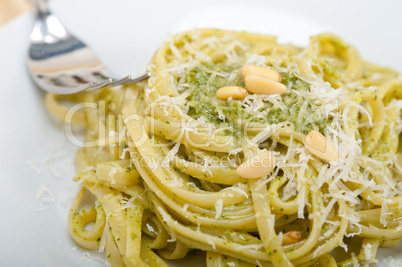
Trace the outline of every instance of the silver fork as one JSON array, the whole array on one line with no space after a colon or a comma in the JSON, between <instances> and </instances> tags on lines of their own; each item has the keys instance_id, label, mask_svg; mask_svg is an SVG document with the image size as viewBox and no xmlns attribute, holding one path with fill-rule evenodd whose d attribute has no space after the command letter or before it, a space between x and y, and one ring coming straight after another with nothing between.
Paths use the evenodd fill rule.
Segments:
<instances>
[{"instance_id":1,"label":"silver fork","mask_svg":"<svg viewBox=\"0 0 402 267\"><path fill-rule=\"evenodd\" d=\"M32 0L35 16L34 26L30 37L31 43L28 53L27 60L28 67L33 79L39 87L47 91L59 94L71 94L86 90L94 90L106 86L112 86L135 83L151 77L149 72L139 77L134 77L129 75L121 79L116 79L110 73L91 49L84 43L69 33L56 16L49 11L45 0Z\"/></svg>"}]
</instances>

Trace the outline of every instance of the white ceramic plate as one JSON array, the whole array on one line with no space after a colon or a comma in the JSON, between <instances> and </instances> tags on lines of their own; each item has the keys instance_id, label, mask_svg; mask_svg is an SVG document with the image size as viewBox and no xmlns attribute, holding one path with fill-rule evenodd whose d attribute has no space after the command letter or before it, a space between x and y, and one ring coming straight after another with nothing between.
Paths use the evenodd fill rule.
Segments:
<instances>
[{"instance_id":1,"label":"white ceramic plate","mask_svg":"<svg viewBox=\"0 0 402 267\"><path fill-rule=\"evenodd\" d=\"M358 48L367 59L402 70L402 53L398 53L402 43L398 27L402 24L402 20L399 15L400 5L389 8L386 1L378 7L377 2L357 1L341 1L324 3L318 0L302 1L253 1L247 5L244 1L163 1L101 0L56 0L51 3L53 10L70 29L93 47L105 63L116 73L121 75L142 73L145 65L159 45L168 34L197 27L210 27L243 30L280 35L280 41L305 45L311 35L330 29L348 40ZM32 14L26 13L8 24L0 30L0 160L1 164L0 205L0 266L101 266L105 265L92 257L103 257L91 251L89 255L72 242L68 235L66 221L70 203L78 187L70 180L74 174L73 157L77 148L67 141L58 122L47 113L44 107L44 94L32 84L25 67L25 58L32 21ZM401 246L379 251L379 257L383 259L392 256L402 258ZM46 184L50 192L39 192L42 184ZM59 177L55 177L46 165L53 166ZM188 262L182 261L171 266L189 266ZM29 165L36 162L38 173ZM49 162L49 156L55 156L53 163ZM203 267L203 257L198 264Z\"/></svg>"}]
</instances>

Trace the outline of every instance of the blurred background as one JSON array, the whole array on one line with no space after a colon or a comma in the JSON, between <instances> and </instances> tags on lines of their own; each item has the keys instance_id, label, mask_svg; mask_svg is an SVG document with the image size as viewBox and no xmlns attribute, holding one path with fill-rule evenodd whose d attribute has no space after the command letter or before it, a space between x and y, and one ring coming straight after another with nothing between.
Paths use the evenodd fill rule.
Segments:
<instances>
[{"instance_id":1,"label":"blurred background","mask_svg":"<svg viewBox=\"0 0 402 267\"><path fill-rule=\"evenodd\" d=\"M0 27L2 26L15 17L29 9L29 5L28 0L1 0L0 3Z\"/></svg>"},{"instance_id":2,"label":"blurred background","mask_svg":"<svg viewBox=\"0 0 402 267\"><path fill-rule=\"evenodd\" d=\"M74 15L77 22L84 17L86 12L99 12L99 17L91 14L91 18L105 19L103 12L117 12L119 5L133 8L133 16L149 17L163 9L167 13L170 9L181 8L185 9L190 6L221 5L229 5L246 4L253 7L268 6L294 15L309 19L319 25L325 30L329 30L339 35L358 48L365 59L395 68L402 72L402 53L395 53L400 50L402 40L400 28L402 24L402 17L399 12L402 8L402 2L390 0L379 1L373 0L339 0L335 1L309 0L300 1L296 0L251 0L246 2L239 0L222 0L186 1L172 0L168 1L152 0L143 1L137 0L105 0L101 1L85 0L50 0L51 4L54 8L55 13L61 13L59 9L70 6L75 6L76 11ZM15 18L30 9L29 0L0 0L0 31ZM69 22L70 18L65 14L60 17L64 20L70 29L74 30L75 24ZM156 23L163 27L167 23L151 18L147 23L151 25ZM242 17L235 17L231 23L241 23ZM205 19L209 20L213 16L205 13ZM166 15L166 18L173 19ZM126 18L129 23L130 18ZM297 28L298 24L293 26ZM66 20L63 16L67 16Z\"/></svg>"}]
</instances>

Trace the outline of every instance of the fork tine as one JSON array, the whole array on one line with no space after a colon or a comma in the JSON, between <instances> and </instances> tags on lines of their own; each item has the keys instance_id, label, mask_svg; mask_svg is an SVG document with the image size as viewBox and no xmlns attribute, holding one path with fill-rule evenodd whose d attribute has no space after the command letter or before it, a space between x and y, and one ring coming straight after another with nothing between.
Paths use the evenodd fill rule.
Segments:
<instances>
[{"instance_id":1,"label":"fork tine","mask_svg":"<svg viewBox=\"0 0 402 267\"><path fill-rule=\"evenodd\" d=\"M87 90L92 87L94 83L92 82L90 82L81 87L78 87L75 93L78 92L79 92Z\"/></svg>"},{"instance_id":2,"label":"fork tine","mask_svg":"<svg viewBox=\"0 0 402 267\"><path fill-rule=\"evenodd\" d=\"M121 79L115 81L111 78L102 81L96 82L88 80L89 76L84 77L84 76L79 77L77 76L67 77L74 81L70 81L63 79L59 78L54 82L60 86L65 86L69 87L71 91L70 93L77 93L83 91L90 91L98 89L107 86L115 86L123 84L130 84L139 82L148 78L152 75L149 72L139 77L133 78L133 76L129 75ZM82 85L77 86L80 82ZM84 82L88 82L85 85Z\"/></svg>"},{"instance_id":3,"label":"fork tine","mask_svg":"<svg viewBox=\"0 0 402 267\"><path fill-rule=\"evenodd\" d=\"M151 76L151 73L147 73L139 77L135 78L134 79L132 75L129 75L119 80L114 81L108 86L115 86L123 84L130 84L139 82L148 78Z\"/></svg>"},{"instance_id":4,"label":"fork tine","mask_svg":"<svg viewBox=\"0 0 402 267\"><path fill-rule=\"evenodd\" d=\"M114 81L109 85L111 86L115 86L126 83L127 81L131 80L131 75L129 75L119 80Z\"/></svg>"},{"instance_id":5,"label":"fork tine","mask_svg":"<svg viewBox=\"0 0 402 267\"><path fill-rule=\"evenodd\" d=\"M130 80L126 82L126 84L130 84L139 82L148 78L151 77L151 73L149 72L145 73L145 74L141 76L136 78L132 78L132 75L130 75Z\"/></svg>"},{"instance_id":6,"label":"fork tine","mask_svg":"<svg viewBox=\"0 0 402 267\"><path fill-rule=\"evenodd\" d=\"M88 83L81 86L77 86L73 88L69 89L71 90L70 94L72 94L87 90L92 87L94 83L92 82L88 82Z\"/></svg>"},{"instance_id":7,"label":"fork tine","mask_svg":"<svg viewBox=\"0 0 402 267\"><path fill-rule=\"evenodd\" d=\"M85 90L90 91L101 88L102 87L109 85L111 82L112 84L112 79L110 78L106 80L98 83L93 83L93 85L89 88Z\"/></svg>"}]
</instances>

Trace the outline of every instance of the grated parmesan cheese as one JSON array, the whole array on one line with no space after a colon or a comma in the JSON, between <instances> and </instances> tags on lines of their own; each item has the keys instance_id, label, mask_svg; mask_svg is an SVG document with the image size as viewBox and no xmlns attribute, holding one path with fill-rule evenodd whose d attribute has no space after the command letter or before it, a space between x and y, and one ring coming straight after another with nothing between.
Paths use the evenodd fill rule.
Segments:
<instances>
[{"instance_id":1,"label":"grated parmesan cheese","mask_svg":"<svg viewBox=\"0 0 402 267\"><path fill-rule=\"evenodd\" d=\"M351 255L352 263L353 263L353 267L360 267L360 265L358 259L354 253L352 251Z\"/></svg>"},{"instance_id":2,"label":"grated parmesan cheese","mask_svg":"<svg viewBox=\"0 0 402 267\"><path fill-rule=\"evenodd\" d=\"M102 233L101 240L99 246L99 250L97 251L102 252L104 251L104 250L107 239L108 222L108 220L110 215L109 213L106 217L105 226Z\"/></svg>"},{"instance_id":3,"label":"grated parmesan cheese","mask_svg":"<svg viewBox=\"0 0 402 267\"><path fill-rule=\"evenodd\" d=\"M53 203L55 202L55 198L53 193L51 191L48 186L48 180L44 179L40 187L36 193L36 199L40 200L41 201L40 203L41 209L40 209L37 211L44 209L44 207L43 209L44 204L48 204Z\"/></svg>"},{"instance_id":4,"label":"grated parmesan cheese","mask_svg":"<svg viewBox=\"0 0 402 267\"><path fill-rule=\"evenodd\" d=\"M284 237L283 232L279 232L278 237L278 243L281 244L283 243L283 235Z\"/></svg>"},{"instance_id":5,"label":"grated parmesan cheese","mask_svg":"<svg viewBox=\"0 0 402 267\"><path fill-rule=\"evenodd\" d=\"M219 219L221 216L223 209L223 201L222 199L218 199L215 204L215 211L216 209L215 219Z\"/></svg>"},{"instance_id":6,"label":"grated parmesan cheese","mask_svg":"<svg viewBox=\"0 0 402 267\"><path fill-rule=\"evenodd\" d=\"M344 242L342 239L339 244L339 246L343 248L346 253L348 251L348 247Z\"/></svg>"},{"instance_id":7,"label":"grated parmesan cheese","mask_svg":"<svg viewBox=\"0 0 402 267\"><path fill-rule=\"evenodd\" d=\"M387 218L387 216L393 214L390 212L388 212L388 206L385 200L382 204L381 210L380 223L385 227L386 227L388 223Z\"/></svg>"},{"instance_id":8,"label":"grated parmesan cheese","mask_svg":"<svg viewBox=\"0 0 402 267\"><path fill-rule=\"evenodd\" d=\"M367 259L367 261L371 259L372 255L371 250L371 248L374 246L369 243L365 243L367 244L363 245L363 249L365 258L366 261Z\"/></svg>"},{"instance_id":9,"label":"grated parmesan cheese","mask_svg":"<svg viewBox=\"0 0 402 267\"><path fill-rule=\"evenodd\" d=\"M40 174L42 173L41 171L38 167L36 161L36 159L31 159L33 160L27 160L26 163L29 167L30 166L36 173Z\"/></svg>"},{"instance_id":10,"label":"grated parmesan cheese","mask_svg":"<svg viewBox=\"0 0 402 267\"><path fill-rule=\"evenodd\" d=\"M183 205L182 211L185 212L187 211L189 204L187 203Z\"/></svg>"},{"instance_id":11,"label":"grated parmesan cheese","mask_svg":"<svg viewBox=\"0 0 402 267\"><path fill-rule=\"evenodd\" d=\"M89 261L97 261L102 263L105 264L106 267L112 267L112 265L106 260L104 260L98 257L92 255L88 252L84 252L82 256L82 259Z\"/></svg>"},{"instance_id":12,"label":"grated parmesan cheese","mask_svg":"<svg viewBox=\"0 0 402 267\"><path fill-rule=\"evenodd\" d=\"M169 164L175 156L179 150L181 144L179 140L168 153L165 158L164 158L162 162L162 166L165 168L169 168L170 165Z\"/></svg>"},{"instance_id":13,"label":"grated parmesan cheese","mask_svg":"<svg viewBox=\"0 0 402 267\"><path fill-rule=\"evenodd\" d=\"M206 236L205 239L209 245L211 245L214 250L216 249L215 243L211 237L210 236Z\"/></svg>"},{"instance_id":14,"label":"grated parmesan cheese","mask_svg":"<svg viewBox=\"0 0 402 267\"><path fill-rule=\"evenodd\" d=\"M227 190L232 190L237 192L241 194L242 195L244 195L248 200L249 196L246 192L235 185L234 186L223 188L225 189L220 190L220 192L229 191ZM242 184L237 184L238 186Z\"/></svg>"},{"instance_id":15,"label":"grated parmesan cheese","mask_svg":"<svg viewBox=\"0 0 402 267\"><path fill-rule=\"evenodd\" d=\"M257 244L253 244L245 245L239 245L234 248L237 250L244 250L246 249L259 250L265 246L261 243Z\"/></svg>"},{"instance_id":16,"label":"grated parmesan cheese","mask_svg":"<svg viewBox=\"0 0 402 267\"><path fill-rule=\"evenodd\" d=\"M398 258L395 258L395 259L391 257L386 258L388 259L383 260L383 263L388 264L384 266L391 267L398 267L402 266L402 260Z\"/></svg>"}]
</instances>

